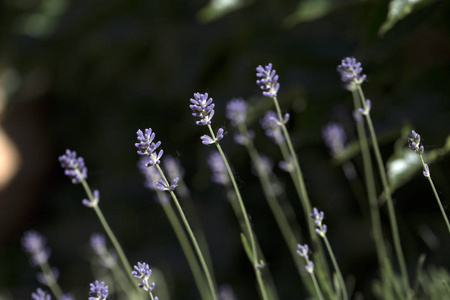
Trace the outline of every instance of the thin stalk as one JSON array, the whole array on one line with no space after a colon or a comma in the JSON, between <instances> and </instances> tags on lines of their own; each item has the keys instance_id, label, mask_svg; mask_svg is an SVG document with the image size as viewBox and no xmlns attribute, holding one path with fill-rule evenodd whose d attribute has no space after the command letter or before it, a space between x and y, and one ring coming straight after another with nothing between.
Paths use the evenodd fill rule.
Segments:
<instances>
[{"instance_id":1,"label":"thin stalk","mask_svg":"<svg viewBox=\"0 0 450 300\"><path fill-rule=\"evenodd\" d=\"M46 262L39 265L42 271L43 276L44 274L45 281L49 287L55 297L58 298L62 296L63 294L62 290L53 274L53 273L48 262Z\"/></svg>"},{"instance_id":2,"label":"thin stalk","mask_svg":"<svg viewBox=\"0 0 450 300\"><path fill-rule=\"evenodd\" d=\"M374 240L377 253L378 262L380 266L382 275L382 279L385 287L387 286L385 271L386 273L385 259L382 258L387 256L382 230L379 205L376 192L375 181L371 157L365 129L363 122L356 120L356 124L358 139L360 144L361 154L363 162L364 174L364 178L367 189L367 196L369 201L370 213L373 235ZM355 113L358 113L358 110L361 106L357 92L353 89L352 93ZM383 291L386 292L384 287Z\"/></svg>"},{"instance_id":3,"label":"thin stalk","mask_svg":"<svg viewBox=\"0 0 450 300\"><path fill-rule=\"evenodd\" d=\"M316 234L315 233L314 224L310 217L312 210L311 205L304 181L302 173L295 150L294 149L289 133L284 123L277 97L272 97L283 133L288 149L290 155L286 159L286 151L282 149L285 147L283 143L280 146L284 159L288 164L292 158L294 165L294 171L289 172L294 183L294 185L299 196L300 200L305 216L310 236L313 243L316 248L316 255L319 255L316 258L317 268L319 272L320 278L327 278L327 282L330 282L330 278L328 278L328 274L329 270L322 246ZM330 289L325 285L326 291ZM326 282L320 281L324 283Z\"/></svg>"},{"instance_id":4,"label":"thin stalk","mask_svg":"<svg viewBox=\"0 0 450 300\"><path fill-rule=\"evenodd\" d=\"M448 219L441 201L439 196L436 190L433 182L431 178L431 175L427 176L425 177L427 177L432 188L434 194L439 206L444 219L446 223L448 229L450 234L450 224ZM428 172L426 168L425 167L425 162L424 162L422 154L419 154L425 172Z\"/></svg>"},{"instance_id":5,"label":"thin stalk","mask_svg":"<svg viewBox=\"0 0 450 300\"><path fill-rule=\"evenodd\" d=\"M90 188L85 179L83 179L79 182L81 182L89 199L92 203L96 203L93 208L104 229L112 243L124 267L132 285L135 286L136 290L139 292L138 286L134 284L134 279L131 273L132 269L121 246L109 225L106 220L94 197ZM78 169L76 173L79 173ZM77 174L81 177L81 174Z\"/></svg>"},{"instance_id":6,"label":"thin stalk","mask_svg":"<svg viewBox=\"0 0 450 300\"><path fill-rule=\"evenodd\" d=\"M357 85L358 92L360 96L361 105L366 114L364 114L370 133L372 141L373 147L377 162L380 176L381 178L387 203L392 235L393 236L394 246L397 257L399 264L405 290L406 297L410 299L410 284L408 278L405 260L401 244L398 228L395 211L391 195L391 190L388 182L386 173L380 151L371 117L368 111L364 94L360 85Z\"/></svg>"},{"instance_id":7,"label":"thin stalk","mask_svg":"<svg viewBox=\"0 0 450 300\"><path fill-rule=\"evenodd\" d=\"M268 176L271 174L266 172L259 167L262 165L261 158L252 140L250 138L244 146L245 146L254 165L266 199L289 250L297 268L296 268L301 278L306 282L305 273L300 271L301 261L301 257L296 252L297 239L292 229L280 204L277 199L276 194L273 188L273 184ZM248 137L248 131L245 123L238 124L238 129L241 135ZM309 288L312 286L305 285Z\"/></svg>"},{"instance_id":8,"label":"thin stalk","mask_svg":"<svg viewBox=\"0 0 450 300\"><path fill-rule=\"evenodd\" d=\"M233 185L243 217L244 217L244 221L247 227L247 233L249 238L252 251L253 255L253 267L256 274L258 284L263 300L268 300L267 292L265 288L258 260L255 238L253 232L244 203L240 194L240 192L228 162L222 149L219 143L215 143L216 146L221 155ZM211 126L209 124L208 127L212 138L215 140L215 136Z\"/></svg>"},{"instance_id":9,"label":"thin stalk","mask_svg":"<svg viewBox=\"0 0 450 300\"><path fill-rule=\"evenodd\" d=\"M167 217L177 237L185 255L194 277L194 279L201 295L202 299L208 299L210 294L207 288L207 284L203 275L198 261L181 224L177 217L175 212L170 203L163 203L163 201L160 201ZM160 192L157 192L159 198L160 197Z\"/></svg>"},{"instance_id":10,"label":"thin stalk","mask_svg":"<svg viewBox=\"0 0 450 300\"><path fill-rule=\"evenodd\" d=\"M328 240L325 234L324 233L323 237L326 247L328 251L334 267L340 284L343 296L343 298L347 300L349 299L348 296L346 286L341 272L336 259L334 253Z\"/></svg>"},{"instance_id":11,"label":"thin stalk","mask_svg":"<svg viewBox=\"0 0 450 300\"><path fill-rule=\"evenodd\" d=\"M199 260L205 274L211 292L213 300L217 300L217 293L215 285L210 272L196 238L192 230L175 193L171 190L168 190L177 208L179 214L182 219L184 225L193 244ZM161 176L164 181L168 186L170 185L165 176L162 170L158 164L154 165L156 166Z\"/></svg>"}]
</instances>

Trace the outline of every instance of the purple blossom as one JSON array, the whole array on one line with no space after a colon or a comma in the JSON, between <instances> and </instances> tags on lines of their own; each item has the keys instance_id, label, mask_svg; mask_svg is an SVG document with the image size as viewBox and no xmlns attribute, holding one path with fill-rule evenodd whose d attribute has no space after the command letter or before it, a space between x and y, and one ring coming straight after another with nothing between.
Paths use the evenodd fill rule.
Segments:
<instances>
[{"instance_id":1,"label":"purple blossom","mask_svg":"<svg viewBox=\"0 0 450 300\"><path fill-rule=\"evenodd\" d=\"M305 268L307 271L308 272L312 274L314 270L314 264L309 258L309 249L307 244L303 245L299 244L297 246L298 248L297 253L301 256L305 258L306 263Z\"/></svg>"},{"instance_id":2,"label":"purple blossom","mask_svg":"<svg viewBox=\"0 0 450 300\"><path fill-rule=\"evenodd\" d=\"M324 141L326 145L330 150L331 156L336 157L344 151L345 147L346 135L344 130L342 126L336 123L328 123L322 130L322 136Z\"/></svg>"},{"instance_id":3,"label":"purple blossom","mask_svg":"<svg viewBox=\"0 0 450 300\"><path fill-rule=\"evenodd\" d=\"M150 292L155 288L155 284L154 282L150 284L149 281L152 271L147 263L143 262L139 262L133 267L134 271L131 272L134 277L142 280L138 287L148 292Z\"/></svg>"},{"instance_id":4,"label":"purple blossom","mask_svg":"<svg viewBox=\"0 0 450 300\"><path fill-rule=\"evenodd\" d=\"M98 190L94 190L93 193L93 199L92 201L88 199L84 199L82 200L82 204L88 207L94 207L98 205L99 199L99 192Z\"/></svg>"},{"instance_id":5,"label":"purple blossom","mask_svg":"<svg viewBox=\"0 0 450 300\"><path fill-rule=\"evenodd\" d=\"M324 217L324 213L323 211L319 211L318 209L314 207L313 209L313 213L310 215L312 219L313 219L316 226L317 227L315 231L322 237L325 237L325 235L327 231L327 226L324 224L322 224Z\"/></svg>"},{"instance_id":6,"label":"purple blossom","mask_svg":"<svg viewBox=\"0 0 450 300\"><path fill-rule=\"evenodd\" d=\"M281 126L276 113L273 111L269 110L265 115L260 121L261 127L265 130L265 134L269 137L274 140L277 145L279 145L284 142L284 137L282 133Z\"/></svg>"},{"instance_id":7,"label":"purple blossom","mask_svg":"<svg viewBox=\"0 0 450 300\"><path fill-rule=\"evenodd\" d=\"M274 69L272 69L272 65L270 62L268 65L264 67L260 65L256 68L257 74L255 75L259 78L256 82L260 87L263 91L262 95L269 97L277 97L277 93L279 89L280 85L278 82L279 77Z\"/></svg>"},{"instance_id":8,"label":"purple blossom","mask_svg":"<svg viewBox=\"0 0 450 300\"><path fill-rule=\"evenodd\" d=\"M65 294L61 296L57 299L60 300L75 300L75 299L72 295L68 294Z\"/></svg>"},{"instance_id":9,"label":"purple blossom","mask_svg":"<svg viewBox=\"0 0 450 300\"><path fill-rule=\"evenodd\" d=\"M365 80L367 76L365 74L361 74L362 70L361 63L357 61L354 57L347 57L342 60L340 65L337 67L337 71L339 72L341 76L341 80L347 85L352 84L362 84Z\"/></svg>"},{"instance_id":10,"label":"purple blossom","mask_svg":"<svg viewBox=\"0 0 450 300\"><path fill-rule=\"evenodd\" d=\"M202 140L203 145L209 145L217 142L223 139L224 130L223 128L219 128L216 134L216 135L215 139L208 135L204 135L199 138Z\"/></svg>"},{"instance_id":11,"label":"purple blossom","mask_svg":"<svg viewBox=\"0 0 450 300\"><path fill-rule=\"evenodd\" d=\"M408 141L410 149L414 151L416 153L420 155L423 154L424 150L423 144L422 146L421 143L421 136L418 134L413 130L412 130L411 134L408 135Z\"/></svg>"},{"instance_id":12,"label":"purple blossom","mask_svg":"<svg viewBox=\"0 0 450 300\"><path fill-rule=\"evenodd\" d=\"M140 155L147 156L149 160L146 165L148 167L154 166L156 164L160 164L160 159L163 154L163 150L160 150L156 155L156 150L161 144L160 140L157 143L153 142L155 134L150 127L143 132L140 128L137 132L137 136L138 142L134 144L138 149L137 153Z\"/></svg>"},{"instance_id":13,"label":"purple blossom","mask_svg":"<svg viewBox=\"0 0 450 300\"><path fill-rule=\"evenodd\" d=\"M191 103L190 107L192 111L192 115L201 119L195 123L198 125L210 125L215 112L214 113L214 108L215 104L212 103L214 99L208 97L208 93L202 94L198 93L194 93L194 98L189 99Z\"/></svg>"},{"instance_id":14,"label":"purple blossom","mask_svg":"<svg viewBox=\"0 0 450 300\"><path fill-rule=\"evenodd\" d=\"M234 141L238 144L243 145L247 145L250 141L254 139L255 134L254 131L250 130L248 132L247 130L247 135L243 135L239 133L236 133L234 136Z\"/></svg>"},{"instance_id":15,"label":"purple blossom","mask_svg":"<svg viewBox=\"0 0 450 300\"><path fill-rule=\"evenodd\" d=\"M221 154L217 151L211 153L208 159L208 163L212 171L212 175L211 180L216 183L224 185L229 184L230 180L228 172L225 164L221 155Z\"/></svg>"},{"instance_id":16,"label":"purple blossom","mask_svg":"<svg viewBox=\"0 0 450 300\"><path fill-rule=\"evenodd\" d=\"M176 178L172 180L172 181L169 186L163 179L158 180L160 181L155 182L155 184L158 190L163 191L173 191L178 185L179 179L177 176Z\"/></svg>"},{"instance_id":17,"label":"purple blossom","mask_svg":"<svg viewBox=\"0 0 450 300\"><path fill-rule=\"evenodd\" d=\"M82 157L77 157L76 152L71 150L67 149L65 154L59 157L59 162L60 160L61 167L65 169L65 173L71 180L74 184L78 183L82 180L85 180L87 177L87 168Z\"/></svg>"},{"instance_id":18,"label":"purple blossom","mask_svg":"<svg viewBox=\"0 0 450 300\"><path fill-rule=\"evenodd\" d=\"M359 108L358 110L361 115L369 115L371 108L371 100L367 99L365 102L365 108L363 109L364 108Z\"/></svg>"},{"instance_id":19,"label":"purple blossom","mask_svg":"<svg viewBox=\"0 0 450 300\"><path fill-rule=\"evenodd\" d=\"M90 283L89 300L104 300L107 298L108 294L108 286L106 286L104 282L100 282L96 280L94 283Z\"/></svg>"},{"instance_id":20,"label":"purple blossom","mask_svg":"<svg viewBox=\"0 0 450 300\"><path fill-rule=\"evenodd\" d=\"M34 294L33 292L31 296L33 300L50 300L51 298L52 297L41 289L39 287Z\"/></svg>"},{"instance_id":21,"label":"purple blossom","mask_svg":"<svg viewBox=\"0 0 450 300\"><path fill-rule=\"evenodd\" d=\"M227 103L226 110L226 117L230 120L232 125L235 126L239 126L240 124L244 124L246 120L247 108L247 103L245 102L243 98L235 98L231 100Z\"/></svg>"},{"instance_id":22,"label":"purple blossom","mask_svg":"<svg viewBox=\"0 0 450 300\"><path fill-rule=\"evenodd\" d=\"M99 233L93 233L90 238L89 243L94 252L98 255L101 256L105 255L107 253L106 240L105 236L103 234Z\"/></svg>"},{"instance_id":23,"label":"purple blossom","mask_svg":"<svg viewBox=\"0 0 450 300\"><path fill-rule=\"evenodd\" d=\"M36 231L31 230L26 232L22 238L22 245L24 250L30 257L30 264L34 266L45 264L50 256L51 250L46 245L46 238Z\"/></svg>"},{"instance_id":24,"label":"purple blossom","mask_svg":"<svg viewBox=\"0 0 450 300\"><path fill-rule=\"evenodd\" d=\"M429 168L427 164L425 164L424 167L423 175L426 177L430 177L430 172Z\"/></svg>"}]
</instances>

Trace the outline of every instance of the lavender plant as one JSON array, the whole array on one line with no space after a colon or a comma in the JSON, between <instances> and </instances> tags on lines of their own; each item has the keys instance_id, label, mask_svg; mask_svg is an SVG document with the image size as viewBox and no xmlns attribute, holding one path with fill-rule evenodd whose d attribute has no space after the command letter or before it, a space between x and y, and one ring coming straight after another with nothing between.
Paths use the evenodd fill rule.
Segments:
<instances>
[{"instance_id":1,"label":"lavender plant","mask_svg":"<svg viewBox=\"0 0 450 300\"><path fill-rule=\"evenodd\" d=\"M156 167L161 177L161 179L155 183L159 191L168 191L177 208L179 214L192 242L209 287L212 299L217 299L217 293L214 279L211 274L210 268L206 263L204 256L195 236L179 202L177 197L174 192L175 189L179 180L178 178L175 178L169 183L163 171L159 165L163 152L162 148L157 154L156 152L157 148L161 145L161 141L153 142L155 134L150 127L149 129L145 129L145 133L141 130L137 130L137 138L139 142L134 144L138 149L137 153L149 159L145 166L148 167ZM204 118L204 120L210 120L214 114L213 107L215 106L209 106L210 108L207 114Z\"/></svg>"},{"instance_id":2,"label":"lavender plant","mask_svg":"<svg viewBox=\"0 0 450 300\"><path fill-rule=\"evenodd\" d=\"M255 133L247 127L248 104L242 99L232 99L227 105L226 116L237 131L234 138L235 142L245 147L251 160L265 197L300 275L310 295L320 300L330 299L335 300L357 298L345 281L337 260L327 236L327 227L324 223L324 213L311 205L298 159L286 125L290 118L289 114L282 115L277 98L280 87L279 78L272 65L257 67L257 83L265 96L273 99L275 111L267 111L260 122L267 136L279 146L283 158L278 167L289 173L301 203L309 236L297 235L294 227L300 228L289 215L295 215L291 206L282 204L284 195L270 160L258 151L254 141ZM425 299L445 299L450 293L448 272L431 271L429 275L422 275L424 256L419 259L416 282L412 288L408 276L389 183L386 176L370 114L372 102L365 98L361 86L367 77L362 71L361 64L354 58L345 58L337 68L346 89L352 92L353 97L356 126L364 170L364 178L370 210L370 218L380 271L381 283L375 281L374 289L377 296L382 300L401 299L419 299L420 285ZM165 157L163 163L168 175L163 170L161 163L164 152L160 147L161 141L156 142L154 130L138 130L135 146L141 158L138 165L145 178L145 186L153 190L173 229L190 267L201 298L205 300L223 300L236 299L233 290L225 285L218 289L206 240L199 226L194 232L177 197L190 198L189 190L182 180L183 170L173 158ZM225 131L222 127L215 131L212 126L215 104L208 94L195 93L190 106L197 125L207 127L209 133L200 137L202 145L215 145L217 150L211 153L208 162L213 172L212 181L224 186L242 231L242 243L252 265L256 278L260 297L264 300L278 300L275 286L255 230L252 225L230 164L219 142L224 139ZM90 245L101 265L110 272L128 299L144 299L159 300L155 293L156 284L151 279L152 271L146 262L137 262L132 269L123 250L99 207L100 194L98 190L92 191L87 182L87 168L82 157L77 156L76 151L66 150L65 154L59 157L59 161L73 184L82 183L88 198L82 200L82 204L94 210L115 250L108 250L106 238L103 234L91 234ZM57 282L58 270L49 265L50 250L44 237L36 231L27 231L22 240L23 248L30 258L31 265L40 267L42 272L37 275L38 281L49 288L57 300L73 300L71 295L63 293ZM366 137L365 126L369 129L371 141L383 187L382 197L386 199L393 242L401 276L401 285L393 271L382 231L380 209L371 160L370 148ZM345 151L345 131L336 124L328 124L321 132L332 157L337 158ZM418 154L422 163L424 176L428 179L450 233L450 224L431 177L430 170L423 157L424 149L420 135L413 131L408 136L409 147ZM110 294L118 293L113 285L108 286L103 278L97 278L89 287L89 300L107 300ZM431 276L443 278L445 288L439 289L440 295L430 288ZM39 288L30 295L33 300L51 300L51 295ZM322 239L333 268L331 272L320 238ZM312 241L312 252L304 240ZM356 176L355 167L351 164L352 176ZM198 240L197 233L202 237Z\"/></svg>"},{"instance_id":3,"label":"lavender plant","mask_svg":"<svg viewBox=\"0 0 450 300\"><path fill-rule=\"evenodd\" d=\"M420 135L413 130L408 136L409 148L419 155L422 164L424 169L423 174L428 180L431 186L436 199L448 229L450 234L450 224L439 196L437 192L433 182L431 178L431 174L428 166L423 159L424 147L422 144L422 140Z\"/></svg>"},{"instance_id":4,"label":"lavender plant","mask_svg":"<svg viewBox=\"0 0 450 300\"><path fill-rule=\"evenodd\" d=\"M412 298L412 293L407 272L405 260L401 244L395 211L391 195L391 191L382 159L376 135L370 114L371 104L371 100L366 100L361 86L367 77L362 71L361 63L354 58L346 57L337 68L343 82L347 89L355 92L354 97L355 106L361 115L365 118L370 134L374 152L378 166L379 172L383 187L385 197L387 201L391 231L393 238L395 251L400 268L401 275L402 275L404 295L408 298ZM376 212L372 211L373 219L377 242L382 242L381 230L375 227L380 227L378 221L379 217L376 216ZM374 185L371 181L368 185L371 189L371 205L375 207L376 200L374 198ZM365 164L369 165L369 157L366 151ZM358 97L361 104L356 104ZM378 249L379 252L384 252L383 249ZM368 169L370 171L371 165ZM378 255L384 255L381 253Z\"/></svg>"}]
</instances>

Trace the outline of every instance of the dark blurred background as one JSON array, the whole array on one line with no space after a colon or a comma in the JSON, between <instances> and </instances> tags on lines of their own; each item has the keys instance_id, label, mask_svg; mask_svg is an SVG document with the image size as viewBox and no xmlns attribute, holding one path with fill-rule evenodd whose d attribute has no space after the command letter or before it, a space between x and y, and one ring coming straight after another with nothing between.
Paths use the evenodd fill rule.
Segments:
<instances>
[{"instance_id":1,"label":"dark blurred background","mask_svg":"<svg viewBox=\"0 0 450 300\"><path fill-rule=\"evenodd\" d=\"M19 243L24 231L34 229L45 235L52 250L50 263L60 269L60 285L80 299L87 296L88 284L95 279L91 271L88 241L91 233L103 231L94 213L80 203L85 196L81 185L73 185L64 175L57 158L68 148L83 156L88 168L88 183L102 194L100 205L132 263L143 260L163 272L170 287L172 299L196 299L198 295L187 264L178 243L153 194L143 186L143 179L136 166L138 159L134 146L137 129L152 128L166 153L179 158L186 171L185 180L190 188L210 246L218 284L231 284L239 299L257 299L254 276L240 243L238 226L221 187L211 183L207 157L214 148L201 145L199 137L207 131L196 125L189 108L189 100L195 92L208 92L216 103L215 128L224 127L228 133L222 143L237 174L242 193L277 286L281 299L306 298L303 286L250 167L244 148L232 142L233 129L224 116L226 102L237 96L245 97L256 108L251 126L256 132L256 143L261 151L281 160L279 152L261 131L258 120L271 105L271 100L262 96L256 83L255 67L272 62L280 77L279 99L283 110L291 113L290 128L313 204L325 212L331 241L344 274L355 279L356 289L372 299L371 284L376 275L377 264L369 226L340 167L330 163L330 157L321 137L321 128L331 120L343 124L350 140L354 140L351 94L342 88L336 67L345 56L354 56L362 63L369 80L363 85L366 96L372 100L372 117L380 137L385 162L390 157L403 125L410 124L423 136L426 152L443 147L450 128L450 1L423 1L382 35L380 29L388 13L389 1L322 0L318 1L185 1L7 0L0 3L0 135L2 139L0 158L1 179L0 186L0 299L27 299L39 285ZM449 266L447 232L427 181L418 173L394 193L400 229L409 270L413 276L419 254L427 253L426 265ZM444 158L431 166L432 175L445 206L449 203L450 159ZM288 176L277 169L299 218L303 214ZM384 213L385 229L389 233L388 221Z\"/></svg>"}]
</instances>

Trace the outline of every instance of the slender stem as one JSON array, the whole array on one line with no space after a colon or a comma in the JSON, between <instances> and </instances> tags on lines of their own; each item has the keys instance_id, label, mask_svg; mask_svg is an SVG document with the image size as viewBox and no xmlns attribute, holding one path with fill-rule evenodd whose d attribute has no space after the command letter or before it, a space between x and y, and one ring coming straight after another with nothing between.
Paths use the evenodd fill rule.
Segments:
<instances>
[{"instance_id":1,"label":"slender stem","mask_svg":"<svg viewBox=\"0 0 450 300\"><path fill-rule=\"evenodd\" d=\"M42 271L43 276L44 274L45 281L49 287L55 297L57 298L61 297L63 293L61 288L58 284L56 279L52 271L48 262L45 262L39 265Z\"/></svg>"},{"instance_id":2,"label":"slender stem","mask_svg":"<svg viewBox=\"0 0 450 300\"><path fill-rule=\"evenodd\" d=\"M324 298L321 291L317 281L317 279L314 273L311 273L311 277L316 291L319 298L319 300L324 300Z\"/></svg>"},{"instance_id":3,"label":"slender stem","mask_svg":"<svg viewBox=\"0 0 450 300\"><path fill-rule=\"evenodd\" d=\"M446 223L447 227L450 233L450 224L448 219L441 201L439 196L435 188L435 187L430 174L430 176L426 176L428 179L431 186L436 199L439 206L444 219ZM424 162L422 154L419 155L425 172L426 171L428 171L425 168L425 162Z\"/></svg>"},{"instance_id":4,"label":"slender stem","mask_svg":"<svg viewBox=\"0 0 450 300\"><path fill-rule=\"evenodd\" d=\"M203 275L197 259L181 224L177 217L175 212L170 203L163 203L163 201L160 201L167 217L177 237L185 255L194 277L196 284L203 299L208 299L210 294L207 288L207 284ZM157 192L159 198L161 192Z\"/></svg>"},{"instance_id":5,"label":"slender stem","mask_svg":"<svg viewBox=\"0 0 450 300\"><path fill-rule=\"evenodd\" d=\"M228 162L222 149L219 143L215 143L216 146L222 157L224 163L226 167L236 194L240 208L242 212L247 229L247 234L249 238L251 246L253 259L253 267L256 274L257 279L262 298L266 300L268 299L267 292L265 288L258 260L255 238L253 232L244 203L243 202L240 192ZM211 126L207 125L209 130L212 138L215 139L215 136Z\"/></svg>"},{"instance_id":6,"label":"slender stem","mask_svg":"<svg viewBox=\"0 0 450 300\"><path fill-rule=\"evenodd\" d=\"M343 298L347 300L349 299L348 296L344 279L343 278L342 274L339 267L333 251L332 250L331 246L326 236L327 235L323 235L323 238L327 249L329 253L334 267L336 271L343 295Z\"/></svg>"},{"instance_id":7,"label":"slender stem","mask_svg":"<svg viewBox=\"0 0 450 300\"><path fill-rule=\"evenodd\" d=\"M306 274L300 271L301 257L295 252L297 241L297 239L279 202L278 202L274 188L270 178L271 172L267 172L262 169L262 160L252 140L248 139L244 146L245 146L254 165L260 181L262 189L268 204L272 212L293 259L296 264L298 273L306 284ZM245 137L249 136L246 125L243 123L238 125L238 129L241 135ZM311 286L305 285L309 288L313 288ZM309 291L313 293L313 290Z\"/></svg>"},{"instance_id":8,"label":"slender stem","mask_svg":"<svg viewBox=\"0 0 450 300\"><path fill-rule=\"evenodd\" d=\"M89 199L92 203L96 203L93 208L105 231L112 243L115 249L116 250L129 278L132 285L135 286L136 290L139 292L138 286L134 284L134 279L131 273L132 269L121 246L105 218L99 206L97 201L94 197L90 188L85 179L83 179L79 182L81 182Z\"/></svg>"},{"instance_id":9,"label":"slender stem","mask_svg":"<svg viewBox=\"0 0 450 300\"><path fill-rule=\"evenodd\" d=\"M364 114L370 133L374 151L376 158L378 166L379 172L382 182L387 203L392 235L393 236L394 246L399 264L405 290L407 298L409 298L410 292L410 286L406 266L405 260L400 240L397 222L395 213L395 209L393 203L391 195L391 190L388 182L386 173L385 169L379 148L375 132L369 111L368 113ZM364 111L368 111L367 109L366 100L360 85L357 85L358 92L360 97L361 104Z\"/></svg>"},{"instance_id":10,"label":"slender stem","mask_svg":"<svg viewBox=\"0 0 450 300\"><path fill-rule=\"evenodd\" d=\"M284 156L287 154L283 154L285 160L288 164L291 158L294 164L294 171L290 173L300 200L308 227L309 233L313 243L317 250L316 253L318 256L316 260L318 272L321 278L328 278L328 280L320 282L324 284L327 282L331 284L325 286L326 290L330 291L329 285L333 286L328 276L328 270L329 270L322 246L315 232L314 224L310 217L312 210L311 205L304 181L302 173L295 150L294 149L289 133L284 123L277 97L272 97L285 139L291 157L287 158ZM283 145L280 145L280 149L284 152Z\"/></svg>"},{"instance_id":11,"label":"slender stem","mask_svg":"<svg viewBox=\"0 0 450 300\"><path fill-rule=\"evenodd\" d=\"M205 274L211 291L212 297L215 300L217 300L217 293L215 285L210 272L198 243L196 238L183 211L183 210L175 194L172 190L168 190L176 206L180 216L194 246L194 248L200 261L202 267ZM155 167L156 166L162 178L169 187L169 183L166 178L161 168L156 163Z\"/></svg>"},{"instance_id":12,"label":"slender stem","mask_svg":"<svg viewBox=\"0 0 450 300\"><path fill-rule=\"evenodd\" d=\"M387 261L383 258L387 256L382 230L379 204L377 199L374 175L371 157L365 129L363 122L356 120L357 133L361 151L361 155L363 160L364 176L365 182L367 189L367 195L369 202L373 236L377 252L378 262L380 266L382 274L382 279L385 285L387 284L386 268L385 263ZM358 110L361 106L358 94L354 89L352 92L355 113L359 113Z\"/></svg>"}]
</instances>

